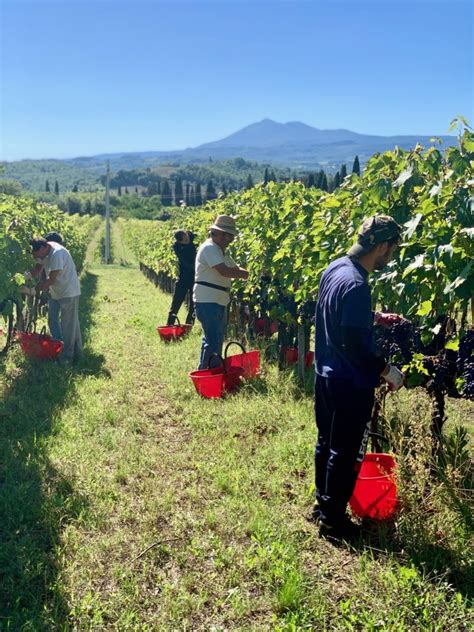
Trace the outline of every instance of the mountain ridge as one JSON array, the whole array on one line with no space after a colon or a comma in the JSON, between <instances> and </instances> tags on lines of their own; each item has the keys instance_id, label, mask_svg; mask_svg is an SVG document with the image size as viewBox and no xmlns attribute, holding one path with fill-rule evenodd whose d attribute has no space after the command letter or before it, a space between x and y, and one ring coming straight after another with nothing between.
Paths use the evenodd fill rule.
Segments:
<instances>
[{"instance_id":1,"label":"mountain ridge","mask_svg":"<svg viewBox=\"0 0 474 632\"><path fill-rule=\"evenodd\" d=\"M161 151L106 152L89 156L82 156L66 159L42 159L50 162L56 160L88 172L102 172L106 162L110 160L111 170L144 168L171 163L184 164L238 158L304 170L316 169L322 167L330 171L338 169L342 163L351 163L357 154L362 165L375 153L391 150L396 146L408 150L412 149L419 143L427 148L435 144L432 136L420 135L398 135L386 136L363 134L342 128L329 130L320 129L299 121L280 123L267 117L259 121L248 125L223 138L181 150ZM456 136L433 136L442 140L442 148L457 143ZM5 164L17 164L24 161L13 161ZM40 163L40 160L31 162Z\"/></svg>"}]
</instances>

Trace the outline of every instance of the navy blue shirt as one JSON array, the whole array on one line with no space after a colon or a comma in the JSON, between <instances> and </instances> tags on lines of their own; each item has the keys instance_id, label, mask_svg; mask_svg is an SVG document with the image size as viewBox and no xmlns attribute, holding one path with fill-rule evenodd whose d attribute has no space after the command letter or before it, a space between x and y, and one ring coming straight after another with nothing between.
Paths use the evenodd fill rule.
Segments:
<instances>
[{"instance_id":1,"label":"navy blue shirt","mask_svg":"<svg viewBox=\"0 0 474 632\"><path fill-rule=\"evenodd\" d=\"M345 255L331 263L323 274L320 282L316 312L315 326L316 332L315 349L316 373L327 378L350 379L357 387L376 387L379 382L379 374L369 369L365 371L351 363L343 346L342 327L358 327L362 332L364 341L369 352L373 353L373 315L371 303L371 294L368 282L368 273L362 266Z\"/></svg>"}]
</instances>

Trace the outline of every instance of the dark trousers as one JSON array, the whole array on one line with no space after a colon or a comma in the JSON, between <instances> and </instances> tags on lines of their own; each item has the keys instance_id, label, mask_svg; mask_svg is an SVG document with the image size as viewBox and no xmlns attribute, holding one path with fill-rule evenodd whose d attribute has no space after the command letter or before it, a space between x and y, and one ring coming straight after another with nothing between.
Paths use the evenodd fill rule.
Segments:
<instances>
[{"instance_id":1,"label":"dark trousers","mask_svg":"<svg viewBox=\"0 0 474 632\"><path fill-rule=\"evenodd\" d=\"M329 379L317 375L315 385L315 411L318 436L315 453L315 470L316 496L321 519L330 524L336 524L344 517L347 505L354 489L358 471L366 450L370 422L374 400L374 388L356 388L351 380Z\"/></svg>"},{"instance_id":2,"label":"dark trousers","mask_svg":"<svg viewBox=\"0 0 474 632\"><path fill-rule=\"evenodd\" d=\"M194 314L193 291L194 279L180 279L176 283L169 314L167 324L172 326L175 322L175 318L185 299L188 293L188 311L186 319L186 324L192 324L194 321Z\"/></svg>"}]
</instances>

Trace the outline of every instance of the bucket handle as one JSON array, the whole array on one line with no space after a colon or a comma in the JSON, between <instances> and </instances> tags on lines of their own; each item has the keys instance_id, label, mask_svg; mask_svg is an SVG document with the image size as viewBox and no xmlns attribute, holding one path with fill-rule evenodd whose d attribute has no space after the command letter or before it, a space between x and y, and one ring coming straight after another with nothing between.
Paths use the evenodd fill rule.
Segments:
<instances>
[{"instance_id":1,"label":"bucket handle","mask_svg":"<svg viewBox=\"0 0 474 632\"><path fill-rule=\"evenodd\" d=\"M228 350L231 345L236 345L240 347L244 355L245 354L247 353L245 348L240 342L236 341L231 341L225 346L224 357L227 358L228 356Z\"/></svg>"},{"instance_id":2,"label":"bucket handle","mask_svg":"<svg viewBox=\"0 0 474 632\"><path fill-rule=\"evenodd\" d=\"M177 326L181 326L181 324L177 314L170 314L170 316L174 316L175 319L177 323Z\"/></svg>"},{"instance_id":3,"label":"bucket handle","mask_svg":"<svg viewBox=\"0 0 474 632\"><path fill-rule=\"evenodd\" d=\"M218 368L216 367L211 367L211 362L214 357L217 357L220 361L222 364L224 371L224 373L228 373L227 372L224 360L220 354L216 353L212 353L209 357L208 362L208 369L214 368Z\"/></svg>"}]
</instances>

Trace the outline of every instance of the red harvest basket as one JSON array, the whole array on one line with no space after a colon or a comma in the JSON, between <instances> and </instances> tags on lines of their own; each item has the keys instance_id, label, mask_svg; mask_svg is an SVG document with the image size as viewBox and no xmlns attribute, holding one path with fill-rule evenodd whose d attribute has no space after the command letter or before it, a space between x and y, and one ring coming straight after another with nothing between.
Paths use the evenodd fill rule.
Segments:
<instances>
[{"instance_id":1,"label":"red harvest basket","mask_svg":"<svg viewBox=\"0 0 474 632\"><path fill-rule=\"evenodd\" d=\"M234 367L241 367L243 370L243 378L248 379L254 378L259 374L260 364L260 354L259 350L254 350L247 352L243 346L243 345L235 341L231 341L226 346L224 354L224 364L227 370L228 370ZM236 345L240 347L243 353L228 356L228 350L231 345Z\"/></svg>"},{"instance_id":2,"label":"red harvest basket","mask_svg":"<svg viewBox=\"0 0 474 632\"><path fill-rule=\"evenodd\" d=\"M379 520L389 519L398 510L397 491L394 472L396 465L394 458L390 454L376 453L367 453L361 465L353 494L350 500L350 506L353 513L358 517Z\"/></svg>"},{"instance_id":3,"label":"red harvest basket","mask_svg":"<svg viewBox=\"0 0 474 632\"><path fill-rule=\"evenodd\" d=\"M268 331L267 335L271 335L275 334L278 330L278 321L271 321L266 318L258 318L254 320L254 330L256 335L266 335L266 331ZM268 326L268 330L266 329Z\"/></svg>"},{"instance_id":4,"label":"red harvest basket","mask_svg":"<svg viewBox=\"0 0 474 632\"><path fill-rule=\"evenodd\" d=\"M298 363L298 349L294 347L283 347L284 360L287 365L292 365ZM305 353L304 366L307 368L311 367L314 362L314 351L309 351Z\"/></svg>"},{"instance_id":5,"label":"red harvest basket","mask_svg":"<svg viewBox=\"0 0 474 632\"><path fill-rule=\"evenodd\" d=\"M22 349L25 354L30 357L43 360L50 359L55 359L61 351L63 347L63 341L56 340L42 331L41 333L19 332L17 335Z\"/></svg>"},{"instance_id":6,"label":"red harvest basket","mask_svg":"<svg viewBox=\"0 0 474 632\"><path fill-rule=\"evenodd\" d=\"M234 392L239 389L244 372L242 367L238 366L227 368L226 367L222 358L220 358L222 364L216 367L194 371L189 373L198 394L206 398L220 398L226 393ZM218 354L213 354L209 360L209 364L213 357Z\"/></svg>"},{"instance_id":7,"label":"red harvest basket","mask_svg":"<svg viewBox=\"0 0 474 632\"><path fill-rule=\"evenodd\" d=\"M192 328L192 324L185 324L181 325L177 316L174 315L179 324L175 325L157 326L157 330L159 334L161 339L165 342L175 341L181 339L188 334Z\"/></svg>"}]
</instances>

